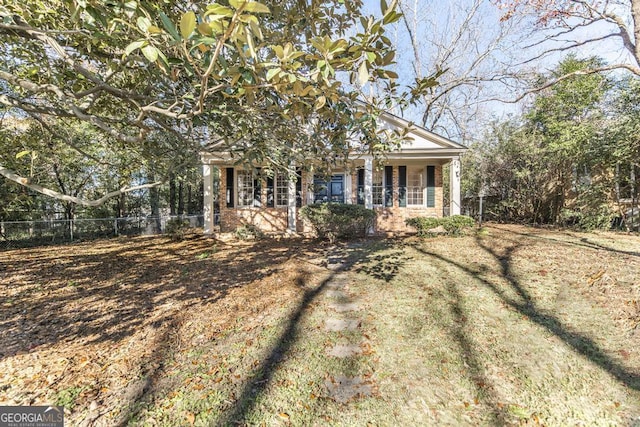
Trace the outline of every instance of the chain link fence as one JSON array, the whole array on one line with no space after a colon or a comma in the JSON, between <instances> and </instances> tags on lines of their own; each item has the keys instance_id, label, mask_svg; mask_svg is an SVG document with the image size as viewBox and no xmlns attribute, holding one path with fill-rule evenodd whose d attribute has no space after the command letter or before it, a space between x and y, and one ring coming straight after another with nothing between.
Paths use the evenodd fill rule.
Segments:
<instances>
[{"instance_id":1,"label":"chain link fence","mask_svg":"<svg viewBox=\"0 0 640 427\"><path fill-rule=\"evenodd\" d=\"M67 242L125 235L131 236L136 235L146 235L161 234L165 231L167 223L173 219L181 219L189 224L191 228L203 227L204 223L204 215L185 215L181 216L139 217L56 220L21 221L0 221L0 247L23 246Z\"/></svg>"}]
</instances>

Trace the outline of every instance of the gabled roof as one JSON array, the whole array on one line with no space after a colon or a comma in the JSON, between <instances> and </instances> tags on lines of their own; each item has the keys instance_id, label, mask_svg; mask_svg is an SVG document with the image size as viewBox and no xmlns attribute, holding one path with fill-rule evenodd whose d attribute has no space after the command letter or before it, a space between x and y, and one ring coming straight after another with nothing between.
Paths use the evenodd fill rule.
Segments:
<instances>
[{"instance_id":1,"label":"gabled roof","mask_svg":"<svg viewBox=\"0 0 640 427\"><path fill-rule=\"evenodd\" d=\"M387 112L383 112L380 117L382 123L380 124L383 129L409 129L408 135L409 141L403 142L399 150L386 153L385 157L392 159L412 159L416 160L431 159L449 159L456 158L468 148L447 138L430 131L423 127L415 124L391 113ZM202 160L206 163L228 163L233 161L229 153L211 152L201 152ZM224 143L220 140L206 146L210 149ZM362 159L362 154L355 156Z\"/></svg>"},{"instance_id":2,"label":"gabled roof","mask_svg":"<svg viewBox=\"0 0 640 427\"><path fill-rule=\"evenodd\" d=\"M458 150L466 150L466 147L450 139L437 134L411 122L405 119L388 112L384 112L381 117L385 122L397 128L410 128L410 134L414 139L416 143L408 145L405 148L417 148L426 144L420 144L420 142L425 141L433 148L440 148Z\"/></svg>"}]
</instances>

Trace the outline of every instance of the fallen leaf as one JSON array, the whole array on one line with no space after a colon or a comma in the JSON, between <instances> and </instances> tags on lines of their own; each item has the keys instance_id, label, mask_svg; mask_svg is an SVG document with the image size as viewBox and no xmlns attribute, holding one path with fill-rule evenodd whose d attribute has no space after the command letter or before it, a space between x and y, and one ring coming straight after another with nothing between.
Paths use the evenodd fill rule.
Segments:
<instances>
[{"instance_id":1,"label":"fallen leaf","mask_svg":"<svg viewBox=\"0 0 640 427\"><path fill-rule=\"evenodd\" d=\"M284 413L279 413L278 415L281 419L289 421L290 417L287 413L282 412Z\"/></svg>"},{"instance_id":2,"label":"fallen leaf","mask_svg":"<svg viewBox=\"0 0 640 427\"><path fill-rule=\"evenodd\" d=\"M186 418L189 423L189 424L193 426L195 422L195 415L193 413L189 412L186 414Z\"/></svg>"}]
</instances>

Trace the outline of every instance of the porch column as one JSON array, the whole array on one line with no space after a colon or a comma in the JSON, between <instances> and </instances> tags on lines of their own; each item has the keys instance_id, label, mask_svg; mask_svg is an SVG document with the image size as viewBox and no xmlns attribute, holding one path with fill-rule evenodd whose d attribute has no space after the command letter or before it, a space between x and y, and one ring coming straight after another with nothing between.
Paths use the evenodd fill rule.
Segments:
<instances>
[{"instance_id":1,"label":"porch column","mask_svg":"<svg viewBox=\"0 0 640 427\"><path fill-rule=\"evenodd\" d=\"M365 158L364 181L365 203L365 208L369 209L373 209L372 187L373 181L373 158Z\"/></svg>"},{"instance_id":2,"label":"porch column","mask_svg":"<svg viewBox=\"0 0 640 427\"><path fill-rule=\"evenodd\" d=\"M345 171L345 182L344 193L345 203L348 204L352 204L352 179L351 172L348 168Z\"/></svg>"},{"instance_id":3,"label":"porch column","mask_svg":"<svg viewBox=\"0 0 640 427\"><path fill-rule=\"evenodd\" d=\"M450 167L450 215L460 215L461 211L461 193L460 189L461 173L461 166L459 157L457 157L452 159Z\"/></svg>"},{"instance_id":4,"label":"porch column","mask_svg":"<svg viewBox=\"0 0 640 427\"><path fill-rule=\"evenodd\" d=\"M213 175L212 166L208 164L203 164L203 203L204 225L204 234L212 234L214 227L214 215L213 206L214 202L213 187Z\"/></svg>"},{"instance_id":5,"label":"porch column","mask_svg":"<svg viewBox=\"0 0 640 427\"><path fill-rule=\"evenodd\" d=\"M296 213L297 209L296 204L296 178L295 167L293 167L287 172L289 173L288 186L288 204L287 202L288 210L288 226L287 233L297 233L297 222Z\"/></svg>"}]
</instances>

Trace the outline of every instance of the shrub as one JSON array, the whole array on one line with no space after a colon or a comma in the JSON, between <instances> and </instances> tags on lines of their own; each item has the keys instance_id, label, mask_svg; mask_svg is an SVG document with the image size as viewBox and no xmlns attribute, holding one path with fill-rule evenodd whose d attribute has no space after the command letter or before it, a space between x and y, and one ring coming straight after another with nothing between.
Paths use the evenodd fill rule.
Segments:
<instances>
[{"instance_id":1,"label":"shrub","mask_svg":"<svg viewBox=\"0 0 640 427\"><path fill-rule=\"evenodd\" d=\"M180 240L184 239L186 233L190 227L189 221L178 218L168 220L165 227L165 233L173 240Z\"/></svg>"},{"instance_id":2,"label":"shrub","mask_svg":"<svg viewBox=\"0 0 640 427\"><path fill-rule=\"evenodd\" d=\"M475 220L470 217L462 215L455 215L453 216L439 218L429 217L422 217L410 218L405 221L407 225L416 228L418 236L424 237L427 236L432 236L436 234L456 235L461 235L464 229L472 227L475 225ZM444 232L440 233L433 231L441 226Z\"/></svg>"},{"instance_id":3,"label":"shrub","mask_svg":"<svg viewBox=\"0 0 640 427\"><path fill-rule=\"evenodd\" d=\"M244 224L241 226L237 227L234 233L236 238L239 240L257 240L264 237L264 233L253 224Z\"/></svg>"},{"instance_id":4,"label":"shrub","mask_svg":"<svg viewBox=\"0 0 640 427\"><path fill-rule=\"evenodd\" d=\"M375 218L375 212L360 205L332 203L318 204L308 205L301 208L300 213L303 218L309 221L317 234L319 238L326 239L333 242L340 238L351 238L357 236L365 236L368 230L373 226Z\"/></svg>"}]
</instances>

